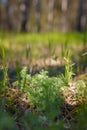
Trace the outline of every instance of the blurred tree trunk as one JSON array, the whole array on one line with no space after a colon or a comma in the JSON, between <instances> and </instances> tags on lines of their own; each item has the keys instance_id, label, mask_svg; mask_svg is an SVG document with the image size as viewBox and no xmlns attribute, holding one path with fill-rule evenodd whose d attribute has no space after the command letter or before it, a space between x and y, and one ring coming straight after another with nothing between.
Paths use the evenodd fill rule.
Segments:
<instances>
[{"instance_id":1,"label":"blurred tree trunk","mask_svg":"<svg viewBox=\"0 0 87 130\"><path fill-rule=\"evenodd\" d=\"M1 27L1 22L2 24L1 20L2 22L1 13L1 6L0 9L0 29Z\"/></svg>"},{"instance_id":2,"label":"blurred tree trunk","mask_svg":"<svg viewBox=\"0 0 87 130\"><path fill-rule=\"evenodd\" d=\"M33 0L35 8L35 16L37 29L37 32L40 32L41 28L40 22L40 18L41 14L40 16L41 12L41 0Z\"/></svg>"},{"instance_id":3,"label":"blurred tree trunk","mask_svg":"<svg viewBox=\"0 0 87 130\"><path fill-rule=\"evenodd\" d=\"M7 12L7 21L6 19L7 25L9 30L12 30L13 29L13 25L10 17L12 17L10 16L14 14L13 13L14 7L13 9L11 4L10 6L9 0L6 8Z\"/></svg>"},{"instance_id":4,"label":"blurred tree trunk","mask_svg":"<svg viewBox=\"0 0 87 130\"><path fill-rule=\"evenodd\" d=\"M9 12L10 2L7 0L4 0L0 1L1 15L0 14L1 18L0 16L1 20L2 28L5 29L12 29L12 25L10 20L9 17Z\"/></svg>"},{"instance_id":5,"label":"blurred tree trunk","mask_svg":"<svg viewBox=\"0 0 87 130\"><path fill-rule=\"evenodd\" d=\"M49 0L48 3L48 29L50 32L53 28L53 17L54 5L54 0Z\"/></svg>"},{"instance_id":6,"label":"blurred tree trunk","mask_svg":"<svg viewBox=\"0 0 87 130\"><path fill-rule=\"evenodd\" d=\"M62 0L62 4L61 8L62 12L62 22L61 20L62 26L62 31L65 32L67 31L67 14L68 4L68 0Z\"/></svg>"},{"instance_id":7,"label":"blurred tree trunk","mask_svg":"<svg viewBox=\"0 0 87 130\"><path fill-rule=\"evenodd\" d=\"M41 0L34 0L35 2L35 4L36 8L35 6L36 10L36 22L37 28L37 32L40 32L41 27L40 24L40 20L41 8Z\"/></svg>"},{"instance_id":8,"label":"blurred tree trunk","mask_svg":"<svg viewBox=\"0 0 87 130\"><path fill-rule=\"evenodd\" d=\"M79 0L79 4L78 15L78 21L77 19L78 23L77 26L77 30L80 31L82 30L81 19L82 21L83 9L83 0Z\"/></svg>"},{"instance_id":9,"label":"blurred tree trunk","mask_svg":"<svg viewBox=\"0 0 87 130\"><path fill-rule=\"evenodd\" d=\"M27 30L26 26L27 24L28 17L30 5L30 0L20 0L20 8L21 22L21 28L20 26L21 30L20 28L21 32L26 32Z\"/></svg>"}]
</instances>

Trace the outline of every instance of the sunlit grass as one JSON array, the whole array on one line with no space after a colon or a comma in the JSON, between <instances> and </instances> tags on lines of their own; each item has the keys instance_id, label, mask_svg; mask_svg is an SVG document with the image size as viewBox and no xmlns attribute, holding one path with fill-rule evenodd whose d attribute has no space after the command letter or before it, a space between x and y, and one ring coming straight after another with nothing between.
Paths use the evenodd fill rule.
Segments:
<instances>
[{"instance_id":1,"label":"sunlit grass","mask_svg":"<svg viewBox=\"0 0 87 130\"><path fill-rule=\"evenodd\" d=\"M11 33L5 32L1 33L0 31L0 40L3 40L7 42L12 41L14 43L20 44L20 43L22 44L23 43L27 44L25 43L30 42L33 44L40 43L47 44L49 41L55 43L64 43L66 40L71 43L81 43L81 42L83 39L83 33L72 32L71 34L71 32L69 33L52 32L48 33Z\"/></svg>"},{"instance_id":2,"label":"sunlit grass","mask_svg":"<svg viewBox=\"0 0 87 130\"><path fill-rule=\"evenodd\" d=\"M69 49L71 45L71 51L73 46L74 50L78 50L82 48L85 45L84 40L84 33L72 32L63 33L61 32L48 32L42 33L44 32L38 33L30 32L26 33L14 32L5 32L1 31L0 34L0 48L3 47L4 47L6 55L7 56L9 60L20 60L26 58L27 58L28 61L29 59L28 55L29 56L30 55L30 59L46 58L47 57L54 56L54 55L59 57L63 47L63 51L67 48L67 44L69 45ZM30 54L31 52L33 54ZM79 45L78 47L76 46Z\"/></svg>"}]
</instances>

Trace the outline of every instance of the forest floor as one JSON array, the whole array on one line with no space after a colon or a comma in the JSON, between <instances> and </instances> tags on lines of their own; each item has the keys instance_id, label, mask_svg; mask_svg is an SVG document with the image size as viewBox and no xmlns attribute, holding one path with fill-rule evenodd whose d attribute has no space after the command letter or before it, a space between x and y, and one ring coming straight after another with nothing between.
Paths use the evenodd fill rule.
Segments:
<instances>
[{"instance_id":1,"label":"forest floor","mask_svg":"<svg viewBox=\"0 0 87 130\"><path fill-rule=\"evenodd\" d=\"M87 84L87 38L85 33L65 33L67 34L61 33L45 33L37 34L33 33L29 34L21 34L4 32L0 32L0 87L2 88L0 92L1 101L0 102L1 106L0 111L1 112L3 107L6 113L9 114L7 119L9 120L7 123L5 121L6 115L2 114L1 123L1 130L7 129L12 130L18 129L23 130L42 130L40 129L47 130L68 130L66 129L73 130L87 130L86 116L87 110L87 103L86 101L87 97L86 95L87 89L84 89ZM43 110L40 106L40 101L43 102L43 100L40 100L41 97L40 93L34 93L35 95L40 95L36 96L37 104L35 101L29 101L28 95L26 91L31 91L24 88L25 86L27 89L27 84L28 83L24 82L24 87L21 81L23 82L24 77L20 76L20 72L27 66L28 70L27 74L22 73L26 76L31 76L31 82L29 86L36 86L35 82L39 80L37 76L41 76L46 78L41 80L37 83L41 82L42 88L44 80L45 80L47 87L51 86L57 78L62 82L59 89L61 90L58 96L60 101L58 110L57 112L55 107L51 109L53 101L48 107L50 111L51 111L50 116L47 109ZM10 123L10 117L12 117L14 122L15 122L16 126L11 126ZM47 71L47 75L43 74L46 72L40 74L42 70ZM61 110L60 115L54 114L59 111L59 107ZM37 106L40 111L36 110ZM23 86L22 90L19 88ZM49 94L48 96L50 99L51 97ZM48 100L49 105L51 101ZM52 84L50 80L53 80ZM49 90L50 94L51 92L50 88ZM31 95L32 99L34 95ZM6 126L2 125L5 124ZM72 126L75 125L76 127ZM76 95L74 95L77 94L77 98ZM52 96L55 97L55 95ZM32 105L30 105L33 104L33 108ZM27 116L26 114L27 111Z\"/></svg>"}]
</instances>

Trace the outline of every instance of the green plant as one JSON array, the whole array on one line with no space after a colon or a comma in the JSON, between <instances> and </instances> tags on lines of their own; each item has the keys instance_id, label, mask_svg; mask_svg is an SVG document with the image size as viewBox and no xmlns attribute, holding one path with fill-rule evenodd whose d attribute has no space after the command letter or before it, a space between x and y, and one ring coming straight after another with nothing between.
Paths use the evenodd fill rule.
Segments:
<instances>
[{"instance_id":1,"label":"green plant","mask_svg":"<svg viewBox=\"0 0 87 130\"><path fill-rule=\"evenodd\" d=\"M85 102L87 98L86 93L87 95L87 90L85 82L83 80L79 80L76 82L76 86L77 86L75 90L75 95L77 99L80 104L84 103L84 100Z\"/></svg>"},{"instance_id":2,"label":"green plant","mask_svg":"<svg viewBox=\"0 0 87 130\"><path fill-rule=\"evenodd\" d=\"M1 109L0 110L0 130L18 130L18 129L15 123L13 118L6 112Z\"/></svg>"},{"instance_id":3,"label":"green plant","mask_svg":"<svg viewBox=\"0 0 87 130\"><path fill-rule=\"evenodd\" d=\"M17 80L18 80L17 85L20 86L21 80L20 69L21 71L20 66L18 61L16 61L16 68Z\"/></svg>"},{"instance_id":4,"label":"green plant","mask_svg":"<svg viewBox=\"0 0 87 130\"><path fill-rule=\"evenodd\" d=\"M58 120L56 123L51 121L50 123L48 119L47 121L47 118L44 116L40 116L39 114L39 116L34 113L35 112L31 112L28 110L26 110L24 116L24 117L21 122L24 124L24 129L29 130L29 129L32 130L64 130L63 123L63 121L62 120Z\"/></svg>"},{"instance_id":5,"label":"green plant","mask_svg":"<svg viewBox=\"0 0 87 130\"><path fill-rule=\"evenodd\" d=\"M73 65L70 59L71 59L71 52L69 51L66 52L66 57L64 57L65 61L65 77L68 84L70 80L71 80L73 75L74 75L73 71L73 67L74 63Z\"/></svg>"},{"instance_id":6,"label":"green plant","mask_svg":"<svg viewBox=\"0 0 87 130\"><path fill-rule=\"evenodd\" d=\"M2 93L8 86L8 73L7 75L8 68L6 62L6 58L4 48L1 48L1 51L2 63L3 61L1 69L3 74L3 78L0 82L0 88L1 86L0 92Z\"/></svg>"},{"instance_id":7,"label":"green plant","mask_svg":"<svg viewBox=\"0 0 87 130\"><path fill-rule=\"evenodd\" d=\"M55 122L55 118L59 118L61 114L61 110L60 110L64 100L61 96L61 94L60 85L58 84L59 82L57 77L50 77L46 74L49 72L42 70L40 73L33 76L32 76L28 74L27 73L27 69L25 66L21 72L21 78L22 78L20 86L22 91L26 94L30 103L30 106L36 115L43 117L41 118L45 117L46 119L46 123L48 122L48 126L50 127L49 125L52 125L53 128L54 124L56 129L56 123L58 122Z\"/></svg>"},{"instance_id":8,"label":"green plant","mask_svg":"<svg viewBox=\"0 0 87 130\"><path fill-rule=\"evenodd\" d=\"M87 30L85 30L83 34L83 51L85 51L87 47Z\"/></svg>"},{"instance_id":9,"label":"green plant","mask_svg":"<svg viewBox=\"0 0 87 130\"><path fill-rule=\"evenodd\" d=\"M70 51L66 51L65 58L64 56L65 64L65 68L64 75L62 74L60 74L60 77L59 77L62 82L62 85L65 86L69 86L70 81L72 81L72 77L75 75L73 71L73 65L75 64L72 64L71 59L71 52Z\"/></svg>"},{"instance_id":10,"label":"green plant","mask_svg":"<svg viewBox=\"0 0 87 130\"><path fill-rule=\"evenodd\" d=\"M85 102L86 103L79 104L79 105L76 110L74 114L75 115L75 119L73 120L76 120L72 123L71 127L71 130L75 129L76 130L86 130L87 128L87 103Z\"/></svg>"},{"instance_id":11,"label":"green plant","mask_svg":"<svg viewBox=\"0 0 87 130\"><path fill-rule=\"evenodd\" d=\"M48 109L49 112L49 108L52 108L52 106L55 106L51 104L53 103L58 100L57 99L60 101L58 102L61 102L60 99L58 99L59 90L60 90L58 85L58 81L56 77L53 77L51 78L47 76L47 71L43 71L43 70L39 73L41 74L37 74L33 76L27 74L27 68L25 67L21 72L21 78L22 76L21 85L21 89L25 92L26 92L30 101L32 107L36 106L37 107L37 111L43 110L43 111ZM51 107L49 106L52 105Z\"/></svg>"}]
</instances>

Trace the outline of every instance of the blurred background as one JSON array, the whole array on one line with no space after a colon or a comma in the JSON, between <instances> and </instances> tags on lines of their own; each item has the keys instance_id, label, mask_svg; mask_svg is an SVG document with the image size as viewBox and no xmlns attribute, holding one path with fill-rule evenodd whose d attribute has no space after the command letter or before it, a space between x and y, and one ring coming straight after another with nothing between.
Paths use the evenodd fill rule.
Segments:
<instances>
[{"instance_id":1,"label":"blurred background","mask_svg":"<svg viewBox=\"0 0 87 130\"><path fill-rule=\"evenodd\" d=\"M0 65L4 64L3 63L2 48L4 48L5 53L6 65L8 62L8 66L13 68L15 67L17 62L21 65L18 66L26 66L26 65L33 69L30 70L40 70L40 68L52 66L60 66L64 65L64 61L63 56L64 58L66 54L65 54L67 50L70 50L72 54L72 61L75 62L81 66L82 70L83 71L84 66L87 66L87 0L0 0ZM21 32L25 32L26 33L21 33ZM55 68L55 72L57 72L56 70Z\"/></svg>"},{"instance_id":2,"label":"blurred background","mask_svg":"<svg viewBox=\"0 0 87 130\"><path fill-rule=\"evenodd\" d=\"M84 31L87 25L87 0L0 0L0 30L8 30L26 32L37 32L56 31L61 31L65 32L70 31Z\"/></svg>"}]
</instances>

